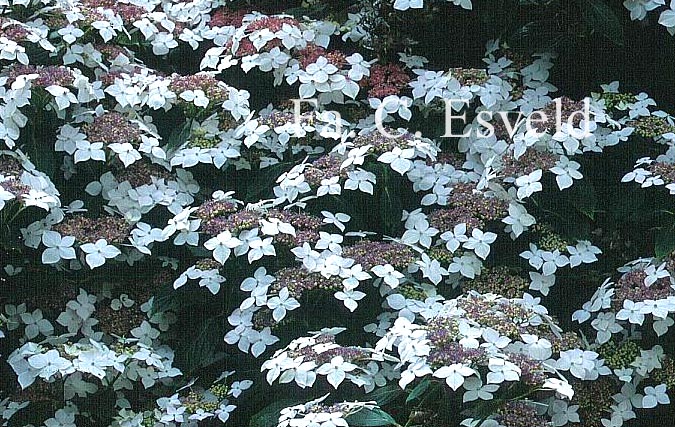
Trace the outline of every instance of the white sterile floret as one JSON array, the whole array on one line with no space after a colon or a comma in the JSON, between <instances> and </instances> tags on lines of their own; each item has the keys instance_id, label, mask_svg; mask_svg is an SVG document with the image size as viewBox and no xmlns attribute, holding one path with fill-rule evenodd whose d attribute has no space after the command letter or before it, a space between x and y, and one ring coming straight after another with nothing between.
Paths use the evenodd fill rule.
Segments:
<instances>
[{"instance_id":1,"label":"white sterile floret","mask_svg":"<svg viewBox=\"0 0 675 427\"><path fill-rule=\"evenodd\" d=\"M467 249L473 250L476 255L482 259L486 259L490 252L490 245L496 240L497 236L495 233L489 232L483 232L477 228L474 228L472 231L471 237L468 237L466 242L464 242L462 246Z\"/></svg>"},{"instance_id":2,"label":"white sterile floret","mask_svg":"<svg viewBox=\"0 0 675 427\"><path fill-rule=\"evenodd\" d=\"M321 55L315 62L308 65L305 70L299 73L299 79L301 83L299 88L300 98L311 98L317 91L322 92L326 92L330 90L330 84L329 82L330 76L338 72L338 68L334 65L328 62L327 58Z\"/></svg>"},{"instance_id":3,"label":"white sterile floret","mask_svg":"<svg viewBox=\"0 0 675 427\"><path fill-rule=\"evenodd\" d=\"M15 199L15 195L8 191L7 191L2 187L0 185L0 210L2 210L5 206L6 202L10 200ZM0 182L2 182L2 177L0 174Z\"/></svg>"},{"instance_id":4,"label":"white sterile floret","mask_svg":"<svg viewBox=\"0 0 675 427\"><path fill-rule=\"evenodd\" d=\"M272 242L274 238L270 237L263 239L257 238L252 241L247 244L249 244L248 259L249 263L260 259L264 256L275 256L276 252Z\"/></svg>"},{"instance_id":5,"label":"white sterile floret","mask_svg":"<svg viewBox=\"0 0 675 427\"><path fill-rule=\"evenodd\" d=\"M464 392L462 401L464 403L479 400L493 400L493 393L499 389L499 385L493 384L483 384L480 378L474 377L465 378L463 385L466 391Z\"/></svg>"},{"instance_id":6,"label":"white sterile floret","mask_svg":"<svg viewBox=\"0 0 675 427\"><path fill-rule=\"evenodd\" d=\"M345 229L345 223L350 221L351 217L344 213L338 213L334 214L328 211L323 211L320 213L324 216L323 223L335 225L342 233Z\"/></svg>"},{"instance_id":7,"label":"white sterile floret","mask_svg":"<svg viewBox=\"0 0 675 427\"><path fill-rule=\"evenodd\" d=\"M217 236L210 239L203 244L205 248L213 252L214 259L222 264L228 259L232 249L240 245L242 242L238 239L232 236L230 232L226 230L218 234Z\"/></svg>"},{"instance_id":8,"label":"white sterile floret","mask_svg":"<svg viewBox=\"0 0 675 427\"><path fill-rule=\"evenodd\" d=\"M542 386L543 389L556 391L558 393L568 399L573 399L574 391L571 385L566 381L561 379L555 378L548 378Z\"/></svg>"},{"instance_id":9,"label":"white sterile floret","mask_svg":"<svg viewBox=\"0 0 675 427\"><path fill-rule=\"evenodd\" d=\"M572 186L574 178L578 180L583 178L583 175L579 172L580 164L574 161L569 160L566 156L561 156L560 160L557 161L555 166L550 169L556 176L556 181L560 189L563 190Z\"/></svg>"},{"instance_id":10,"label":"white sterile floret","mask_svg":"<svg viewBox=\"0 0 675 427\"><path fill-rule=\"evenodd\" d=\"M339 291L334 294L335 298L342 301L346 308L348 308L352 313L358 306L358 301L364 298L367 295L363 292L352 289L347 289L349 290Z\"/></svg>"},{"instance_id":11,"label":"white sterile floret","mask_svg":"<svg viewBox=\"0 0 675 427\"><path fill-rule=\"evenodd\" d=\"M515 183L518 188L517 193L519 199L523 199L529 197L536 192L543 190L542 184L538 181L540 181L542 177L542 169L538 169L527 175L519 177L516 179Z\"/></svg>"},{"instance_id":12,"label":"white sterile floret","mask_svg":"<svg viewBox=\"0 0 675 427\"><path fill-rule=\"evenodd\" d=\"M507 225L504 231L511 233L511 237L515 239L520 236L523 232L536 223L536 219L528 213L524 206L513 202L509 204L508 213L509 215L502 220Z\"/></svg>"},{"instance_id":13,"label":"white sterile floret","mask_svg":"<svg viewBox=\"0 0 675 427\"><path fill-rule=\"evenodd\" d=\"M648 266L644 271L646 276L644 280L645 286L649 287L655 283L660 279L670 277L670 274L666 268L666 263L664 262L657 267L653 265Z\"/></svg>"},{"instance_id":14,"label":"white sterile floret","mask_svg":"<svg viewBox=\"0 0 675 427\"><path fill-rule=\"evenodd\" d=\"M454 257L452 263L449 265L448 270L451 273L460 273L461 275L470 279L474 279L476 275L480 274L482 266L481 262L476 256L471 253L460 256L462 257Z\"/></svg>"},{"instance_id":15,"label":"white sterile floret","mask_svg":"<svg viewBox=\"0 0 675 427\"><path fill-rule=\"evenodd\" d=\"M570 423L576 423L580 422L579 414L577 412L579 408L579 405L570 405L566 402L562 400L554 400L549 406L548 411L551 416L551 420L553 427L561 427Z\"/></svg>"},{"instance_id":16,"label":"white sterile floret","mask_svg":"<svg viewBox=\"0 0 675 427\"><path fill-rule=\"evenodd\" d=\"M338 234L332 234L325 232L319 231L319 239L316 244L315 249L328 249L337 254L341 253L342 249L340 245L344 239L342 235Z\"/></svg>"},{"instance_id":17,"label":"white sterile floret","mask_svg":"<svg viewBox=\"0 0 675 427\"><path fill-rule=\"evenodd\" d=\"M31 313L20 313L19 317L20 317L22 323L26 325L24 332L26 338L30 340L35 339L40 334L46 337L48 337L53 334L54 328L50 321L44 318L43 315L42 310L36 309Z\"/></svg>"},{"instance_id":18,"label":"white sterile floret","mask_svg":"<svg viewBox=\"0 0 675 427\"><path fill-rule=\"evenodd\" d=\"M322 179L319 187L317 190L317 196L332 195L337 195L341 194L341 190L342 188L339 182L340 178L339 176L335 176L327 179Z\"/></svg>"},{"instance_id":19,"label":"white sterile floret","mask_svg":"<svg viewBox=\"0 0 675 427\"><path fill-rule=\"evenodd\" d=\"M520 368L511 362L500 358L490 358L488 362L488 367L490 371L487 375L487 383L501 383L505 381L516 381L519 379L521 372Z\"/></svg>"},{"instance_id":20,"label":"white sterile floret","mask_svg":"<svg viewBox=\"0 0 675 427\"><path fill-rule=\"evenodd\" d=\"M556 368L561 370L568 371L574 376L583 380L591 380L597 378L599 372L594 361L599 357L598 353L591 351L585 351L578 349L574 349L560 352L560 357L556 364Z\"/></svg>"},{"instance_id":21,"label":"white sterile floret","mask_svg":"<svg viewBox=\"0 0 675 427\"><path fill-rule=\"evenodd\" d=\"M573 268L584 263L592 263L598 260L597 256L603 252L597 247L592 245L590 241L584 240L578 241L576 246L567 246L567 250L569 254L570 267Z\"/></svg>"},{"instance_id":22,"label":"white sterile floret","mask_svg":"<svg viewBox=\"0 0 675 427\"><path fill-rule=\"evenodd\" d=\"M413 163L410 159L415 158L415 150L412 148L401 149L398 147L394 147L391 152L386 152L379 156L377 160L382 163L389 164L392 169L402 175L406 172L411 169Z\"/></svg>"},{"instance_id":23,"label":"white sterile floret","mask_svg":"<svg viewBox=\"0 0 675 427\"><path fill-rule=\"evenodd\" d=\"M45 264L53 264L57 263L62 259L67 260L76 258L75 249L72 247L75 242L75 238L71 236L62 237L58 232L52 231L45 231L42 235L42 242L47 248L42 254L42 262Z\"/></svg>"},{"instance_id":24,"label":"white sterile floret","mask_svg":"<svg viewBox=\"0 0 675 427\"><path fill-rule=\"evenodd\" d=\"M76 163L91 160L96 160L105 162L106 158L105 153L102 142L97 142L92 144L85 140L81 140L76 142L76 149L74 153L74 162Z\"/></svg>"},{"instance_id":25,"label":"white sterile floret","mask_svg":"<svg viewBox=\"0 0 675 427\"><path fill-rule=\"evenodd\" d=\"M555 284L556 276L554 275L546 275L536 272L529 272L530 280L531 280L530 284L529 289L539 291L542 295L547 296L549 293L551 287Z\"/></svg>"},{"instance_id":26,"label":"white sterile floret","mask_svg":"<svg viewBox=\"0 0 675 427\"><path fill-rule=\"evenodd\" d=\"M475 370L463 364L453 364L448 366L444 366L440 368L433 373L433 376L439 378L444 379L447 385L455 391L464 384L464 382L467 377L471 377L476 374Z\"/></svg>"},{"instance_id":27,"label":"white sterile floret","mask_svg":"<svg viewBox=\"0 0 675 427\"><path fill-rule=\"evenodd\" d=\"M666 391L666 384L660 384L654 387L650 386L645 387L644 391L645 395L642 401L642 408L653 408L660 404L669 404L670 400L668 395Z\"/></svg>"},{"instance_id":28,"label":"white sterile floret","mask_svg":"<svg viewBox=\"0 0 675 427\"><path fill-rule=\"evenodd\" d=\"M275 296L268 299L267 306L272 310L272 316L277 323L282 320L286 315L287 311L295 310L300 307L300 303L295 298L291 297L288 288L284 287L279 292L278 296Z\"/></svg>"},{"instance_id":29,"label":"white sterile floret","mask_svg":"<svg viewBox=\"0 0 675 427\"><path fill-rule=\"evenodd\" d=\"M357 170L347 172L347 179L344 184L344 188L348 190L358 190L368 194L374 194L374 185L376 181L376 175L371 172L366 171L362 169L355 169Z\"/></svg>"},{"instance_id":30,"label":"white sterile floret","mask_svg":"<svg viewBox=\"0 0 675 427\"><path fill-rule=\"evenodd\" d=\"M194 90L188 90L180 93L179 97L185 100L185 101L193 103L196 106L206 108L209 104L209 100L204 92L200 89L196 89Z\"/></svg>"},{"instance_id":31,"label":"white sterile floret","mask_svg":"<svg viewBox=\"0 0 675 427\"><path fill-rule=\"evenodd\" d=\"M625 0L623 4L630 12L630 16L632 20L643 20L647 16L647 12L653 10L662 5L665 5L666 0Z\"/></svg>"},{"instance_id":32,"label":"white sterile floret","mask_svg":"<svg viewBox=\"0 0 675 427\"><path fill-rule=\"evenodd\" d=\"M409 121L412 117L412 113L409 108L412 106L413 99L405 96L401 97L394 95L390 95L381 100L377 98L369 98L369 104L372 109L379 110L385 115L397 113L403 120Z\"/></svg>"},{"instance_id":33,"label":"white sterile floret","mask_svg":"<svg viewBox=\"0 0 675 427\"><path fill-rule=\"evenodd\" d=\"M623 331L623 327L616 322L615 313L599 313L596 319L591 322L591 326L597 331L596 339L599 344L603 344L609 341L613 334Z\"/></svg>"},{"instance_id":34,"label":"white sterile floret","mask_svg":"<svg viewBox=\"0 0 675 427\"><path fill-rule=\"evenodd\" d=\"M173 285L174 289L178 289L187 283L187 280L195 280L199 279L199 283L200 287L205 287L214 295L218 293L220 289L220 285L225 282L225 278L219 274L219 270L215 268L206 270L192 266L184 272L174 281Z\"/></svg>"},{"instance_id":35,"label":"white sterile floret","mask_svg":"<svg viewBox=\"0 0 675 427\"><path fill-rule=\"evenodd\" d=\"M418 9L423 7L423 0L396 0L394 3L393 8L399 10L404 11L410 9Z\"/></svg>"},{"instance_id":36,"label":"white sterile floret","mask_svg":"<svg viewBox=\"0 0 675 427\"><path fill-rule=\"evenodd\" d=\"M107 147L117 154L118 157L125 167L129 166L142 158L141 154L133 147L133 145L127 142L122 143L112 143L107 145Z\"/></svg>"},{"instance_id":37,"label":"white sterile floret","mask_svg":"<svg viewBox=\"0 0 675 427\"><path fill-rule=\"evenodd\" d=\"M629 299L625 299L623 302L623 307L617 312L616 317L617 320L628 320L630 323L642 325L644 321L645 317L643 312L644 302L639 301L635 302Z\"/></svg>"},{"instance_id":38,"label":"white sterile floret","mask_svg":"<svg viewBox=\"0 0 675 427\"><path fill-rule=\"evenodd\" d=\"M396 288L405 276L401 272L396 271L394 267L388 264L383 265L379 265L372 268L373 273L377 276L383 278L384 282L392 288Z\"/></svg>"},{"instance_id":39,"label":"white sterile floret","mask_svg":"<svg viewBox=\"0 0 675 427\"><path fill-rule=\"evenodd\" d=\"M281 233L295 236L296 235L294 227L290 224L282 221L276 218L270 218L269 220L263 219L260 220L260 229L261 233L271 236L275 236Z\"/></svg>"},{"instance_id":40,"label":"white sterile floret","mask_svg":"<svg viewBox=\"0 0 675 427\"><path fill-rule=\"evenodd\" d=\"M438 234L439 230L430 226L429 222L425 219L421 219L416 221L411 229L406 230L401 239L404 243L413 245L418 243L426 248L430 248L432 243L432 238Z\"/></svg>"},{"instance_id":41,"label":"white sterile floret","mask_svg":"<svg viewBox=\"0 0 675 427\"><path fill-rule=\"evenodd\" d=\"M467 228L465 223L460 223L455 225L452 231L447 231L441 234L440 237L442 240L446 242L446 247L450 252L454 252L459 248L461 244L467 242L468 238L466 235Z\"/></svg>"},{"instance_id":42,"label":"white sterile floret","mask_svg":"<svg viewBox=\"0 0 675 427\"><path fill-rule=\"evenodd\" d=\"M443 279L443 276L449 275L448 270L442 267L439 261L435 259L432 260L427 254L422 254L422 259L415 262L415 264L419 267L423 274L423 277L428 278L434 285L438 285Z\"/></svg>"},{"instance_id":43,"label":"white sterile floret","mask_svg":"<svg viewBox=\"0 0 675 427\"><path fill-rule=\"evenodd\" d=\"M569 264L569 260L568 256L562 253L557 249L552 252L550 251L540 251L542 261L541 270L543 274L548 276L552 275L556 272L557 268L563 267Z\"/></svg>"},{"instance_id":44,"label":"white sterile floret","mask_svg":"<svg viewBox=\"0 0 675 427\"><path fill-rule=\"evenodd\" d=\"M112 245L109 245L105 239L100 239L93 243L88 243L84 244L79 248L86 253L85 260L91 269L104 265L106 260L114 258L121 254L121 251L116 247Z\"/></svg>"},{"instance_id":45,"label":"white sterile floret","mask_svg":"<svg viewBox=\"0 0 675 427\"><path fill-rule=\"evenodd\" d=\"M59 111L68 108L72 104L76 104L78 103L77 99L73 93L67 88L62 87L57 85L51 85L45 88L45 90L50 93L53 97Z\"/></svg>"},{"instance_id":46,"label":"white sterile floret","mask_svg":"<svg viewBox=\"0 0 675 427\"><path fill-rule=\"evenodd\" d=\"M662 11L659 17L659 24L666 27L671 36L675 36L675 2L671 0L670 4L668 9Z\"/></svg>"}]
</instances>

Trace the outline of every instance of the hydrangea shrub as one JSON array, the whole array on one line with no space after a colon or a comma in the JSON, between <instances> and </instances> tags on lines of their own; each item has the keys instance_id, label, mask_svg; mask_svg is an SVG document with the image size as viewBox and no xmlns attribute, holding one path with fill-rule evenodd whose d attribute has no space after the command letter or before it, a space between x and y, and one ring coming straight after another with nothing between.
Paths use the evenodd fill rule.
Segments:
<instances>
[{"instance_id":1,"label":"hydrangea shrub","mask_svg":"<svg viewBox=\"0 0 675 427\"><path fill-rule=\"evenodd\" d=\"M166 427L231 424L258 427L417 426L538 427L635 425L669 404L675 385L673 333L675 306L675 230L671 198L675 191L675 118L645 92L624 89L619 81L603 81L579 98L556 87L556 45L521 47L517 41L574 8L574 34L622 44L625 21L651 21L675 35L675 1L647 0L565 2L551 1L417 0L252 2L217 0L0 0L0 423L4 426L55 426ZM436 19L484 20L497 32L480 40L481 53L474 63L451 64L425 57L423 21ZM512 29L498 22L495 2L514 13ZM537 15L520 27L521 13Z\"/></svg>"}]
</instances>

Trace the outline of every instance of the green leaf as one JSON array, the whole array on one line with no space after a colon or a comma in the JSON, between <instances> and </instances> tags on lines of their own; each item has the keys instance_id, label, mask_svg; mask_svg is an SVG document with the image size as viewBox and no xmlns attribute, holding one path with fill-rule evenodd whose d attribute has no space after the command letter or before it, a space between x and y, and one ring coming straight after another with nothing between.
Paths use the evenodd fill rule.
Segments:
<instances>
[{"instance_id":1,"label":"green leaf","mask_svg":"<svg viewBox=\"0 0 675 427\"><path fill-rule=\"evenodd\" d=\"M428 389L431 384L431 380L427 378L426 378L420 382L411 392L406 399L406 403L408 403L412 401L420 396Z\"/></svg>"},{"instance_id":2,"label":"green leaf","mask_svg":"<svg viewBox=\"0 0 675 427\"><path fill-rule=\"evenodd\" d=\"M396 235L401 226L401 219L403 208L402 200L397 189L397 184L387 164L382 169L382 190L380 200L380 208L383 230L385 234Z\"/></svg>"},{"instance_id":3,"label":"green leaf","mask_svg":"<svg viewBox=\"0 0 675 427\"><path fill-rule=\"evenodd\" d=\"M583 18L593 31L597 31L617 45L623 46L624 42L624 29L619 19L610 6L603 0L580 0L580 4Z\"/></svg>"},{"instance_id":4,"label":"green leaf","mask_svg":"<svg viewBox=\"0 0 675 427\"><path fill-rule=\"evenodd\" d=\"M597 199L594 186L586 180L582 180L575 183L574 186L569 189L569 200L576 210L588 217L589 219L594 220L597 204Z\"/></svg>"},{"instance_id":5,"label":"green leaf","mask_svg":"<svg viewBox=\"0 0 675 427\"><path fill-rule=\"evenodd\" d=\"M249 427L274 427L278 425L278 421L281 409L298 404L298 400L294 399L282 399L274 402L264 408L251 417L249 421Z\"/></svg>"},{"instance_id":6,"label":"green leaf","mask_svg":"<svg viewBox=\"0 0 675 427\"><path fill-rule=\"evenodd\" d=\"M263 198L270 197L272 188L275 186L277 180L280 175L290 169L291 165L286 162L281 162L255 172L255 175L251 174L251 178L246 187L246 200L249 201L255 202Z\"/></svg>"},{"instance_id":7,"label":"green leaf","mask_svg":"<svg viewBox=\"0 0 675 427\"><path fill-rule=\"evenodd\" d=\"M528 23L511 32L507 37L508 43L520 49L535 50L541 50L554 49L564 41L567 35L559 26L551 25L551 22L546 20L537 20Z\"/></svg>"},{"instance_id":8,"label":"green leaf","mask_svg":"<svg viewBox=\"0 0 675 427\"><path fill-rule=\"evenodd\" d=\"M211 258L212 256L212 251L210 251L200 246L198 247L191 246L187 248L189 249L188 250L193 256L203 258Z\"/></svg>"},{"instance_id":9,"label":"green leaf","mask_svg":"<svg viewBox=\"0 0 675 427\"><path fill-rule=\"evenodd\" d=\"M376 401L378 405L383 406L399 397L404 392L398 385L392 384L378 389L374 391L367 395L368 399Z\"/></svg>"},{"instance_id":10,"label":"green leaf","mask_svg":"<svg viewBox=\"0 0 675 427\"><path fill-rule=\"evenodd\" d=\"M208 366L224 358L224 353L218 351L218 348L221 344L222 340L218 332L223 328L217 318L210 318L203 323L199 329L198 333L192 340L188 340L185 347L181 352L184 363L183 370L189 373L201 368Z\"/></svg>"},{"instance_id":11,"label":"green leaf","mask_svg":"<svg viewBox=\"0 0 675 427\"><path fill-rule=\"evenodd\" d=\"M31 162L35 165L37 169L49 176L52 180L56 177L59 170L59 166L62 159L58 154L54 152L53 147L43 143L40 139L31 142L31 143L27 148Z\"/></svg>"},{"instance_id":12,"label":"green leaf","mask_svg":"<svg viewBox=\"0 0 675 427\"><path fill-rule=\"evenodd\" d=\"M170 151L176 149L186 142L190 138L192 124L192 120L188 120L183 126L175 128L172 132L168 139L167 145L164 147L165 151Z\"/></svg>"},{"instance_id":13,"label":"green leaf","mask_svg":"<svg viewBox=\"0 0 675 427\"><path fill-rule=\"evenodd\" d=\"M658 258L663 258L667 256L675 250L675 226L671 226L669 227L660 229L655 236L655 256Z\"/></svg>"},{"instance_id":14,"label":"green leaf","mask_svg":"<svg viewBox=\"0 0 675 427\"><path fill-rule=\"evenodd\" d=\"M612 194L612 197L606 198L603 206L610 215L612 221L616 223L636 222L640 222L644 221L646 212L645 211L647 191L635 191L624 186L619 188L614 187L601 191L606 194Z\"/></svg>"},{"instance_id":15,"label":"green leaf","mask_svg":"<svg viewBox=\"0 0 675 427\"><path fill-rule=\"evenodd\" d=\"M346 420L350 426L363 427L373 427L394 425L398 425L394 419L387 413L379 408L373 409L363 409L347 417Z\"/></svg>"}]
</instances>

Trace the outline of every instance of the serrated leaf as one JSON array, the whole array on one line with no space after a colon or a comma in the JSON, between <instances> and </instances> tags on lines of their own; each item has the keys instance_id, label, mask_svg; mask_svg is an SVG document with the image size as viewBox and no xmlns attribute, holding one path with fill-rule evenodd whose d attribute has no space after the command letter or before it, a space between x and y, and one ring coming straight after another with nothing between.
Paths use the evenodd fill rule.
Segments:
<instances>
[{"instance_id":1,"label":"serrated leaf","mask_svg":"<svg viewBox=\"0 0 675 427\"><path fill-rule=\"evenodd\" d=\"M589 219L594 220L597 204L597 199L594 186L586 180L581 180L567 191L570 191L569 200L576 210L588 217Z\"/></svg>"},{"instance_id":2,"label":"serrated leaf","mask_svg":"<svg viewBox=\"0 0 675 427\"><path fill-rule=\"evenodd\" d=\"M508 43L521 49L536 50L542 50L553 49L563 42L566 36L565 32L555 25L551 25L550 21L544 20L537 20L526 24L511 33L508 37Z\"/></svg>"},{"instance_id":3,"label":"serrated leaf","mask_svg":"<svg viewBox=\"0 0 675 427\"><path fill-rule=\"evenodd\" d=\"M176 149L182 145L187 141L191 134L192 120L188 120L182 127L175 128L169 137L164 151L170 151Z\"/></svg>"},{"instance_id":4,"label":"serrated leaf","mask_svg":"<svg viewBox=\"0 0 675 427\"><path fill-rule=\"evenodd\" d=\"M408 403L414 400L420 396L428 389L431 384L431 380L430 379L426 378L420 382L410 393L406 399L406 403Z\"/></svg>"},{"instance_id":5,"label":"serrated leaf","mask_svg":"<svg viewBox=\"0 0 675 427\"><path fill-rule=\"evenodd\" d=\"M382 191L380 201L380 210L382 218L382 224L385 234L396 235L401 225L401 218L403 207L402 201L398 191L397 193L395 183L388 165L384 165L382 183Z\"/></svg>"},{"instance_id":6,"label":"serrated leaf","mask_svg":"<svg viewBox=\"0 0 675 427\"><path fill-rule=\"evenodd\" d=\"M189 372L211 365L224 357L222 353L217 351L218 346L220 346L222 341L221 335L213 332L219 331L222 327L219 321L215 318L211 318L202 323L198 329L198 333L192 339L187 342L185 347L180 352L184 362L183 366L183 370Z\"/></svg>"},{"instance_id":7,"label":"serrated leaf","mask_svg":"<svg viewBox=\"0 0 675 427\"><path fill-rule=\"evenodd\" d=\"M611 191L613 197L606 199L606 203L603 203L604 207L611 216L611 220L618 223L625 222L640 222L645 220L645 214L649 213L644 211L646 192L640 191L632 191L621 187L618 189L614 188L608 189L602 189L603 193Z\"/></svg>"},{"instance_id":8,"label":"serrated leaf","mask_svg":"<svg viewBox=\"0 0 675 427\"><path fill-rule=\"evenodd\" d=\"M617 45L623 46L624 42L624 29L619 19L610 6L603 0L581 0L580 4L583 18L590 27L604 36Z\"/></svg>"},{"instance_id":9,"label":"serrated leaf","mask_svg":"<svg viewBox=\"0 0 675 427\"><path fill-rule=\"evenodd\" d=\"M201 246L197 247L193 246L189 246L188 249L191 254L196 257L204 258L208 258L212 256L212 252L207 250Z\"/></svg>"},{"instance_id":10,"label":"serrated leaf","mask_svg":"<svg viewBox=\"0 0 675 427\"><path fill-rule=\"evenodd\" d=\"M654 250L656 258L663 258L667 256L675 250L675 226L671 226L657 231L655 238L655 246Z\"/></svg>"},{"instance_id":11,"label":"serrated leaf","mask_svg":"<svg viewBox=\"0 0 675 427\"><path fill-rule=\"evenodd\" d=\"M382 426L397 425L396 421L386 412L378 408L372 409L363 409L347 417L346 420L350 426L363 427L375 427Z\"/></svg>"},{"instance_id":12,"label":"serrated leaf","mask_svg":"<svg viewBox=\"0 0 675 427\"><path fill-rule=\"evenodd\" d=\"M392 384L378 389L374 391L367 395L369 400L373 400L377 402L379 406L383 406L399 397L404 391L397 385Z\"/></svg>"}]
</instances>

